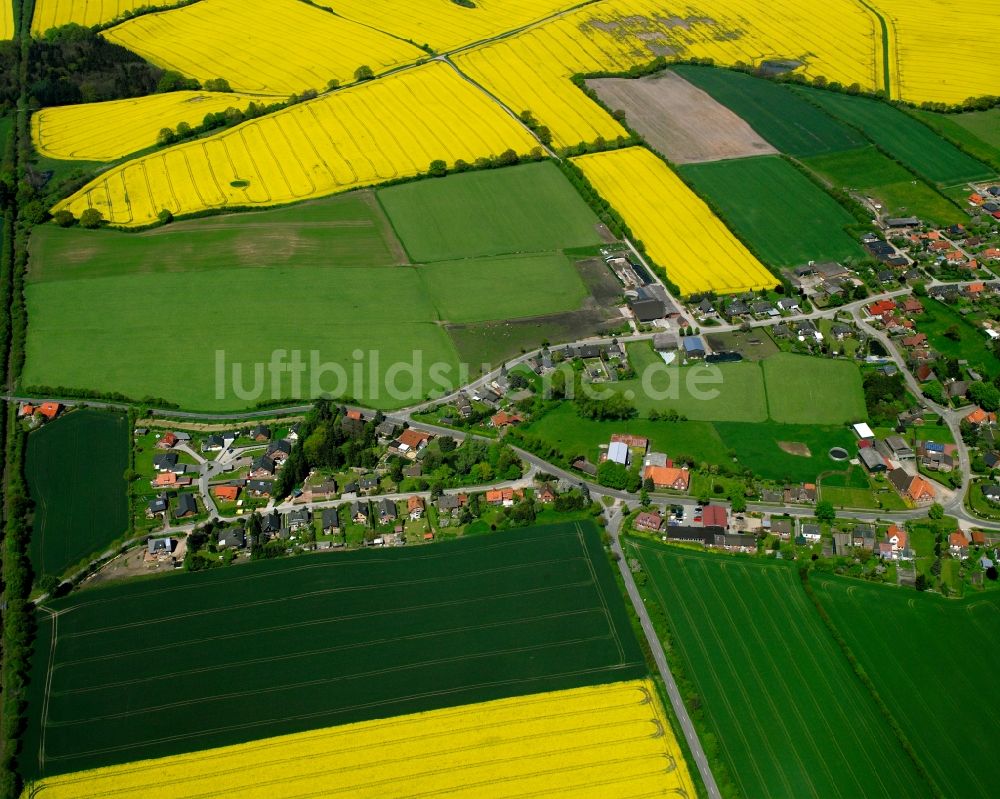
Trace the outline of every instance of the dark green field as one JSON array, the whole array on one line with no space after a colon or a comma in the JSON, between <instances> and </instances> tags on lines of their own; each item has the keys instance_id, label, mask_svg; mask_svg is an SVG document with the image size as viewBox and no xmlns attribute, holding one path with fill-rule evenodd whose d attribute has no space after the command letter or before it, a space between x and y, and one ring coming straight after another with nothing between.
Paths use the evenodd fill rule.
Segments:
<instances>
[{"instance_id":1,"label":"dark green field","mask_svg":"<svg viewBox=\"0 0 1000 799\"><path fill-rule=\"evenodd\" d=\"M424 262L527 252L542 252L599 244L601 240L596 228L598 219L553 163L543 162L502 169L454 175L444 179L420 181L380 190L378 197L413 261Z\"/></svg>"},{"instance_id":2,"label":"dark green field","mask_svg":"<svg viewBox=\"0 0 1000 799\"><path fill-rule=\"evenodd\" d=\"M920 594L833 577L816 577L811 580L818 597L917 752L945 797L985 798L997 795L994 775L983 765L991 762L1000 747L1000 712L992 698L993 677L1000 658L1000 596L997 592L961 600L947 600L935 595Z\"/></svg>"},{"instance_id":3,"label":"dark green field","mask_svg":"<svg viewBox=\"0 0 1000 799\"><path fill-rule=\"evenodd\" d=\"M995 169L1000 170L1000 109L995 108L985 111L968 112L957 114L943 114L910 108L908 112L927 124L939 134L956 143L972 155Z\"/></svg>"},{"instance_id":4,"label":"dark green field","mask_svg":"<svg viewBox=\"0 0 1000 799\"><path fill-rule=\"evenodd\" d=\"M24 767L28 776L52 774L229 744L315 728L530 693L635 678L647 672L594 524L573 522L441 543L432 547L323 554L128 583L81 592L51 604L56 618L40 612Z\"/></svg>"},{"instance_id":5,"label":"dark green field","mask_svg":"<svg viewBox=\"0 0 1000 799\"><path fill-rule=\"evenodd\" d=\"M844 230L856 220L841 205L790 164L775 155L680 166L678 171L693 184L696 191L721 211L728 224L771 266L788 267L804 264L811 260L842 260L862 257L864 253L856 239Z\"/></svg>"},{"instance_id":6,"label":"dark green field","mask_svg":"<svg viewBox=\"0 0 1000 799\"><path fill-rule=\"evenodd\" d=\"M666 619L674 653L697 692L699 704L742 797L888 797L928 797L932 795L862 683L853 672L802 589L794 563L726 557L677 549L645 541L632 541L645 575L647 595ZM886 628L886 646L896 638ZM876 615L879 608L868 606L867 614ZM935 690L939 685L927 683L925 690Z\"/></svg>"},{"instance_id":7,"label":"dark green field","mask_svg":"<svg viewBox=\"0 0 1000 799\"><path fill-rule=\"evenodd\" d=\"M814 102L842 121L859 129L876 144L904 164L930 180L943 185L952 185L994 174L991 168L960 150L914 118L884 102L827 91L796 87L794 91Z\"/></svg>"},{"instance_id":8,"label":"dark green field","mask_svg":"<svg viewBox=\"0 0 1000 799\"><path fill-rule=\"evenodd\" d=\"M60 575L86 557L99 553L127 530L127 486L123 475L128 465L129 434L126 415L117 413L85 409L68 413L29 435L26 462L26 475L35 510L29 553L36 574Z\"/></svg>"},{"instance_id":9,"label":"dark green field","mask_svg":"<svg viewBox=\"0 0 1000 799\"><path fill-rule=\"evenodd\" d=\"M761 136L781 152L803 157L861 147L868 143L862 135L800 97L781 84L725 69L684 65L672 68L687 80L710 95L742 118Z\"/></svg>"},{"instance_id":10,"label":"dark green field","mask_svg":"<svg viewBox=\"0 0 1000 799\"><path fill-rule=\"evenodd\" d=\"M908 171L870 145L865 148L802 159L808 167L831 183L834 188L857 192L877 198L883 205L886 214L899 216L913 215L936 222L942 226L957 222L967 221L967 217L959 207Z\"/></svg>"}]
</instances>

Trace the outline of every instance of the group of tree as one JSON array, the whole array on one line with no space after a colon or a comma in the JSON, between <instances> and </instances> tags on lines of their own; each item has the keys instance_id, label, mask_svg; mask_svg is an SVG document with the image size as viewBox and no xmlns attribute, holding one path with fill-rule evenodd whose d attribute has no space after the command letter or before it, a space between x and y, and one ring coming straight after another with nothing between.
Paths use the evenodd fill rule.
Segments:
<instances>
[{"instance_id":1,"label":"group of tree","mask_svg":"<svg viewBox=\"0 0 1000 799\"><path fill-rule=\"evenodd\" d=\"M72 104L142 96L156 92L174 90L160 84L169 74L127 49L108 41L89 28L74 23L47 31L42 37L32 37L29 46L29 61L27 77L27 94L32 107ZM18 95L17 69L18 45L12 42L0 43L0 108L9 108L15 105ZM176 88L183 87L184 78L175 72L176 78L167 79Z\"/></svg>"},{"instance_id":2,"label":"group of tree","mask_svg":"<svg viewBox=\"0 0 1000 799\"><path fill-rule=\"evenodd\" d=\"M897 415L905 409L907 392L901 374L887 375L880 371L870 371L865 374L863 380L863 389L866 406L870 419L876 424L890 426L895 425Z\"/></svg>"}]
</instances>

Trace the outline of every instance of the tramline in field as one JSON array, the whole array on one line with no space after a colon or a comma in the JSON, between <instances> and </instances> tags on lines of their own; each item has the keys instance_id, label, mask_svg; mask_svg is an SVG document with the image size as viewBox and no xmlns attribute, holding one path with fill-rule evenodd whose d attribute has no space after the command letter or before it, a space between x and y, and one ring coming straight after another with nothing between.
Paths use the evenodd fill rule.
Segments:
<instances>
[{"instance_id":1,"label":"tramline in field","mask_svg":"<svg viewBox=\"0 0 1000 799\"><path fill-rule=\"evenodd\" d=\"M703 291L740 292L775 286L777 280L725 227L704 203L656 156L644 148L635 147L583 156L573 160L597 190L622 216L637 238L643 242L651 258L667 271L667 275L685 295Z\"/></svg>"},{"instance_id":2,"label":"tramline in field","mask_svg":"<svg viewBox=\"0 0 1000 799\"><path fill-rule=\"evenodd\" d=\"M448 542L425 548L364 551L253 563L242 567L111 586L54 601L40 617L32 695L34 725L29 735L25 767L35 777L192 751L305 730L516 695L643 677L646 669L594 525L569 523Z\"/></svg>"},{"instance_id":3,"label":"tramline in field","mask_svg":"<svg viewBox=\"0 0 1000 799\"><path fill-rule=\"evenodd\" d=\"M179 123L185 122L193 127L200 125L206 115L233 109L244 110L251 102L266 103L274 99L255 95L193 91L178 91L137 98L79 105L58 106L43 109L32 116L32 139L40 155L56 159L100 161L112 161L156 144L158 135L163 128L175 129Z\"/></svg>"},{"instance_id":4,"label":"tramline in field","mask_svg":"<svg viewBox=\"0 0 1000 799\"><path fill-rule=\"evenodd\" d=\"M512 149L523 156L538 143L499 107L446 64L435 62L379 81L334 93L237 126L215 135L138 158L106 172L55 208L69 208L76 216L89 207L97 208L111 224L132 227L152 224L164 208L179 216L214 208L275 205L339 192L426 172L434 159L473 161Z\"/></svg>"},{"instance_id":5,"label":"tramline in field","mask_svg":"<svg viewBox=\"0 0 1000 799\"><path fill-rule=\"evenodd\" d=\"M297 799L304 796L343 797L353 799L402 799L416 795L475 799L488 790L490 797L567 796L576 799L605 799L609 796L694 798L696 794L684 761L651 680L634 681L525 696L319 730L229 747L45 779L33 789L34 799L73 799L82 795L97 796L112 790L117 799L175 799L179 784L190 793L273 799Z\"/></svg>"},{"instance_id":6,"label":"tramline in field","mask_svg":"<svg viewBox=\"0 0 1000 799\"><path fill-rule=\"evenodd\" d=\"M413 45L296 0L204 0L184 7L138 17L104 32L104 37L135 52L161 68L174 70L202 81L224 77L236 91L285 96L308 89L324 90L332 78L344 84L355 81L355 71L365 65L376 75L405 64L411 64L426 54Z\"/></svg>"}]
</instances>

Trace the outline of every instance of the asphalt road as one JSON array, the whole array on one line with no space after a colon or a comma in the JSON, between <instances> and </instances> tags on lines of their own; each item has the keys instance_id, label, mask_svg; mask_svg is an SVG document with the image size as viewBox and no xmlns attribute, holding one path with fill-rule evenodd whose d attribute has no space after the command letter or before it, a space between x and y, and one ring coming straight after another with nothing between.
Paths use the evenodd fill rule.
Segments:
<instances>
[{"instance_id":1,"label":"asphalt road","mask_svg":"<svg viewBox=\"0 0 1000 799\"><path fill-rule=\"evenodd\" d=\"M700 774L710 799L721 799L721 795L694 726L671 671L662 646L634 580L620 543L619 532L623 518L620 507L616 505L606 512L607 529L611 537L612 547L630 599L639 619L660 675L664 683L673 709L689 747L694 763Z\"/></svg>"}]
</instances>

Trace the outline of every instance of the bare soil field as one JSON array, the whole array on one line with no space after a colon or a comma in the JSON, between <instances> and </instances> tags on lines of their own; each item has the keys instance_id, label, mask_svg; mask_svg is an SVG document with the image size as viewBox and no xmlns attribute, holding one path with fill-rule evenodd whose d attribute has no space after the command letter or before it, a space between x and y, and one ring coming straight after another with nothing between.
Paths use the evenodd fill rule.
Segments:
<instances>
[{"instance_id":1,"label":"bare soil field","mask_svg":"<svg viewBox=\"0 0 1000 799\"><path fill-rule=\"evenodd\" d=\"M696 163L776 153L775 149L763 139L741 118L677 74L668 72L637 79L606 78L588 80L587 84L610 109L624 111L628 125L642 135L651 146L675 163Z\"/></svg>"}]
</instances>

